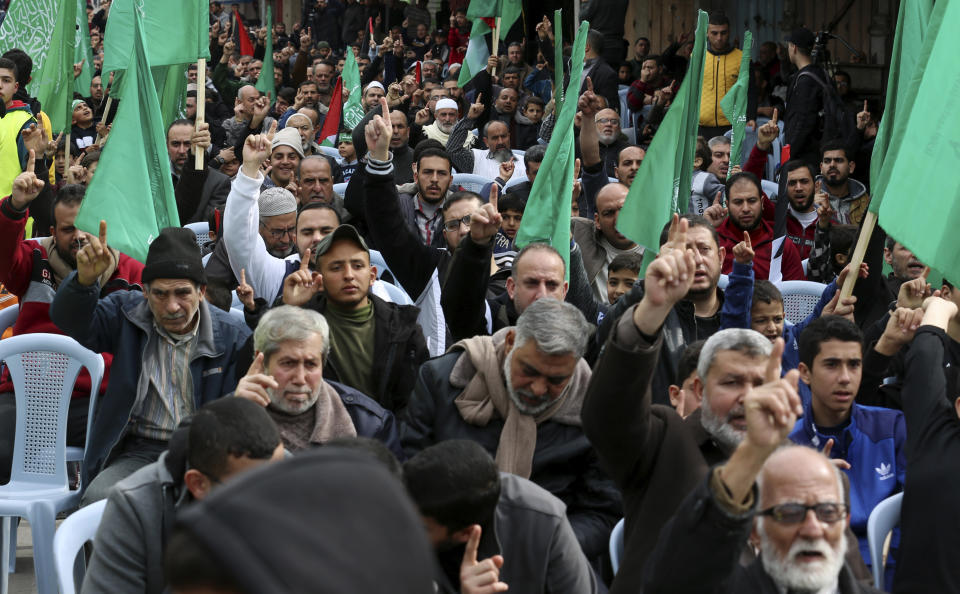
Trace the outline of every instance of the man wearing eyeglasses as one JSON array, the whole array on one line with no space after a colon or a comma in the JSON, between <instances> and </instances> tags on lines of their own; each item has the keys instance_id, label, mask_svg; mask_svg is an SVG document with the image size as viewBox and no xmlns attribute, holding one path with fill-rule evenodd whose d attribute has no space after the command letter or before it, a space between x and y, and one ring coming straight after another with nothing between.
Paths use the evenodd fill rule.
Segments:
<instances>
[{"instance_id":1,"label":"man wearing eyeglasses","mask_svg":"<svg viewBox=\"0 0 960 594\"><path fill-rule=\"evenodd\" d=\"M286 188L273 187L261 192L258 200L259 212L259 233L265 244L267 252L272 256L283 259L292 254L296 251L296 242L297 200Z\"/></svg>"},{"instance_id":2,"label":"man wearing eyeglasses","mask_svg":"<svg viewBox=\"0 0 960 594\"><path fill-rule=\"evenodd\" d=\"M858 539L860 551L866 565L871 565L867 533L867 521L874 507L888 497L903 490L906 466L904 447L906 440L906 425L902 411L858 404L854 400L860 389L862 373L862 334L856 324L839 316L824 316L809 324L799 336L800 378L810 387L811 397L806 403L803 418L798 421L790 435L792 442L825 450L831 458L846 461L845 470L850 482L852 505L849 511L851 529ZM889 557L885 567L885 582L887 589L891 588L901 533L896 529L891 540Z\"/></svg>"},{"instance_id":3,"label":"man wearing eyeglasses","mask_svg":"<svg viewBox=\"0 0 960 594\"><path fill-rule=\"evenodd\" d=\"M610 108L605 108L598 111L594 117L601 160L604 164L604 171L608 177L616 177L616 170L618 158L621 151L629 145L621 131L620 118L616 111Z\"/></svg>"}]
</instances>

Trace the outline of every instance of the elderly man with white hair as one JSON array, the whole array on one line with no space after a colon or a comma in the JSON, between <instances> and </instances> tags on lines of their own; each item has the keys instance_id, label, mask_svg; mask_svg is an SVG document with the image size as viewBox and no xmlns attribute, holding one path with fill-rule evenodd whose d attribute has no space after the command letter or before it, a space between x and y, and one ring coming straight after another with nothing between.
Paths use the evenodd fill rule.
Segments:
<instances>
[{"instance_id":1,"label":"elderly man with white hair","mask_svg":"<svg viewBox=\"0 0 960 594\"><path fill-rule=\"evenodd\" d=\"M459 120L459 107L454 99L444 98L437 100L434 112L435 121L429 125L423 127L423 133L427 138L441 142L445 147L450 135ZM470 131L463 146L473 146L475 136Z\"/></svg>"},{"instance_id":2,"label":"elderly man with white hair","mask_svg":"<svg viewBox=\"0 0 960 594\"><path fill-rule=\"evenodd\" d=\"M261 319L254 333L255 358L247 373L239 381L234 395L251 400L263 406L277 425L283 445L290 451L298 451L344 437L369 437L383 442L395 455L402 457L394 416L371 398L355 389L334 381L323 379L323 369L330 353L330 330L326 319L317 311L289 305L284 305L269 310Z\"/></svg>"}]
</instances>

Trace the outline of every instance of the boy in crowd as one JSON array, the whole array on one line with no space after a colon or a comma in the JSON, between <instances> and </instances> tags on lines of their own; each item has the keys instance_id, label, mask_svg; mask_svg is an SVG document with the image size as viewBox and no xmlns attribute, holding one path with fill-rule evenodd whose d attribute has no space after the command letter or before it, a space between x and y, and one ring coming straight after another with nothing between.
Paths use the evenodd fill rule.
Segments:
<instances>
[{"instance_id":1,"label":"boy in crowd","mask_svg":"<svg viewBox=\"0 0 960 594\"><path fill-rule=\"evenodd\" d=\"M670 403L682 418L686 418L700 407L701 400L694 388L694 383L700 381L697 372L697 367L701 351L706 340L698 340L686 346L678 365L678 378L682 378L682 383L678 385L672 385L668 386Z\"/></svg>"},{"instance_id":2,"label":"boy in crowd","mask_svg":"<svg viewBox=\"0 0 960 594\"><path fill-rule=\"evenodd\" d=\"M514 244L526 205L526 200L521 194L504 194L498 201L498 210L502 217L501 227L494 239L494 259L499 268L509 268L517 252Z\"/></svg>"},{"instance_id":3,"label":"boy in crowd","mask_svg":"<svg viewBox=\"0 0 960 594\"><path fill-rule=\"evenodd\" d=\"M626 293L632 288L638 277L642 266L642 256L634 253L624 253L614 257L608 268L607 291L608 300L610 304L615 303L622 295Z\"/></svg>"},{"instance_id":4,"label":"boy in crowd","mask_svg":"<svg viewBox=\"0 0 960 594\"><path fill-rule=\"evenodd\" d=\"M339 135L337 148L340 155L339 162L343 176L344 184L349 181L357 167L358 161L352 137L349 132L344 132Z\"/></svg>"}]
</instances>

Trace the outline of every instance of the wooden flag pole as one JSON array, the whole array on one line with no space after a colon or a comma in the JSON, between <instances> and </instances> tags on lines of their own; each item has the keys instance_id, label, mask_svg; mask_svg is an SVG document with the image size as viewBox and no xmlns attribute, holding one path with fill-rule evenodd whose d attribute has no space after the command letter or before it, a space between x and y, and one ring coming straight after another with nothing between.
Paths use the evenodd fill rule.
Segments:
<instances>
[{"instance_id":1,"label":"wooden flag pole","mask_svg":"<svg viewBox=\"0 0 960 594\"><path fill-rule=\"evenodd\" d=\"M112 101L112 96L108 96L105 104L105 108L103 114L103 119L108 118L111 107ZM98 146L102 146L105 141L105 137L101 137L99 131L95 142Z\"/></svg>"},{"instance_id":2,"label":"wooden flag pole","mask_svg":"<svg viewBox=\"0 0 960 594\"><path fill-rule=\"evenodd\" d=\"M71 140L71 130L69 127L66 131L65 144L65 170L64 175L69 185L73 183L71 168L72 161Z\"/></svg>"},{"instance_id":3,"label":"wooden flag pole","mask_svg":"<svg viewBox=\"0 0 960 594\"><path fill-rule=\"evenodd\" d=\"M877 215L873 212L868 210L865 216L860 235L850 262L850 270L841 289L839 300L840 304L846 298L851 296L853 291L866 250L877 222ZM881 271L871 271L871 274L881 274Z\"/></svg>"},{"instance_id":4,"label":"wooden flag pole","mask_svg":"<svg viewBox=\"0 0 960 594\"><path fill-rule=\"evenodd\" d=\"M496 17L495 26L493 33L492 46L492 55L498 57L499 41L499 36L501 24L501 16ZM496 74L496 66L491 74L492 76Z\"/></svg>"},{"instance_id":5,"label":"wooden flag pole","mask_svg":"<svg viewBox=\"0 0 960 594\"><path fill-rule=\"evenodd\" d=\"M206 58L199 58L197 64L197 86L196 109L196 129L199 130L199 126L205 122L205 95L206 73ZM204 157L202 149L197 149L195 153L195 170L203 170L204 166Z\"/></svg>"}]
</instances>

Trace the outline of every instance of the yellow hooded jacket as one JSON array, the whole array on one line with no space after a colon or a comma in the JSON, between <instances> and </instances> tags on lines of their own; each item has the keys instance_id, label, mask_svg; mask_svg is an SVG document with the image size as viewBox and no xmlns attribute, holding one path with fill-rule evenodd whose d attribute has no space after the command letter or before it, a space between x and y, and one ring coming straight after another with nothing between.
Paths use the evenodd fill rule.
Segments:
<instances>
[{"instance_id":1,"label":"yellow hooded jacket","mask_svg":"<svg viewBox=\"0 0 960 594\"><path fill-rule=\"evenodd\" d=\"M742 50L735 48L724 54L716 54L708 49L704 61L704 71L700 107L700 115L699 122L700 126L714 127L731 125L720 107L720 102L738 78L742 56Z\"/></svg>"}]
</instances>

